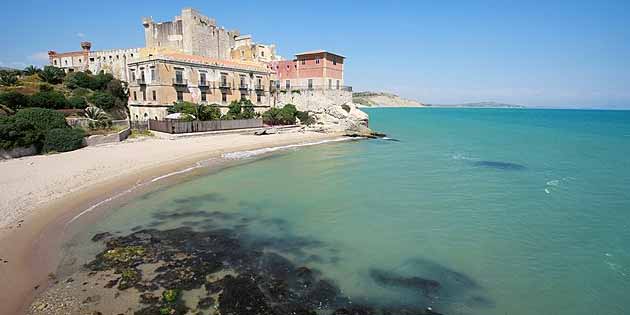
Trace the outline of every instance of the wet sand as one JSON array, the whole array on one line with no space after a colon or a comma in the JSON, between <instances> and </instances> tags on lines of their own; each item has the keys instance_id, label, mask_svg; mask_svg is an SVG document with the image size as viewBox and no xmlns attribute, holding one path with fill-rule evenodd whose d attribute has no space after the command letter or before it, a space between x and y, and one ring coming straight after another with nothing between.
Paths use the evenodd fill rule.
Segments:
<instances>
[{"instance_id":1,"label":"wet sand","mask_svg":"<svg viewBox=\"0 0 630 315\"><path fill-rule=\"evenodd\" d=\"M131 188L161 176L188 168L200 161L207 161L205 167L218 167L230 163L220 157L225 153L325 140L339 137L339 135L307 132L281 134L265 136L241 135L220 135L174 140L153 139L89 148L56 155L31 157L1 162L0 171L3 175L0 184L0 287L0 306L2 314L23 314L34 297L56 281L54 274L60 259L62 242L69 237L68 223L93 205L123 193Z\"/></svg>"}]
</instances>

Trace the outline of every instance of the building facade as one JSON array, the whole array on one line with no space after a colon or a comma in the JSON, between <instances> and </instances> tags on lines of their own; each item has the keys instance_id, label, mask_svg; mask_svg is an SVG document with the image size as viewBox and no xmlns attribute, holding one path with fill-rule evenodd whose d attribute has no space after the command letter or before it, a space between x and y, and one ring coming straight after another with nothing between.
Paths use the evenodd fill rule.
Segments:
<instances>
[{"instance_id":1,"label":"building facade","mask_svg":"<svg viewBox=\"0 0 630 315\"><path fill-rule=\"evenodd\" d=\"M344 80L343 69L345 57L337 54L322 50L307 52L296 54L296 58L292 60L272 62L272 69L275 71L279 89L284 90L317 89L344 89Z\"/></svg>"},{"instance_id":2,"label":"building facade","mask_svg":"<svg viewBox=\"0 0 630 315\"><path fill-rule=\"evenodd\" d=\"M167 109L176 102L184 101L199 104L218 105L223 113L227 112L229 103L247 98L253 103L257 112L262 112L274 105L275 101L270 89L272 80L272 71L265 66L255 63L249 63L211 58L207 57L177 53L163 53L129 63L129 104L132 120L163 119L167 114Z\"/></svg>"},{"instance_id":3,"label":"building facade","mask_svg":"<svg viewBox=\"0 0 630 315\"><path fill-rule=\"evenodd\" d=\"M78 71L88 71L95 73L103 72L112 74L114 77L123 81L127 81L126 75L128 72L127 63L140 57L141 49L137 48L125 49L119 49L99 51L91 51L91 42L81 42L82 51L59 53L52 51L48 51L49 63L54 66L61 68L67 73Z\"/></svg>"}]
</instances>

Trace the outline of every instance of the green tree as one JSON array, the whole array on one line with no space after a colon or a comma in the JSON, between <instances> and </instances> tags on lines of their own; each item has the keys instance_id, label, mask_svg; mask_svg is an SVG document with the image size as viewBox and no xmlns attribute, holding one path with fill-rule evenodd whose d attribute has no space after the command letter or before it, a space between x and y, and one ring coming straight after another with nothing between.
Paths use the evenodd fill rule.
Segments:
<instances>
[{"instance_id":1,"label":"green tree","mask_svg":"<svg viewBox=\"0 0 630 315\"><path fill-rule=\"evenodd\" d=\"M75 96L72 96L67 99L67 103L70 108L77 109L83 109L87 107L88 105L86 100L85 97L79 96L73 95Z\"/></svg>"},{"instance_id":2,"label":"green tree","mask_svg":"<svg viewBox=\"0 0 630 315\"><path fill-rule=\"evenodd\" d=\"M70 89L74 89L81 88L91 89L95 85L94 82L93 76L87 73L83 72L74 72L67 75L64 80L64 84Z\"/></svg>"},{"instance_id":3,"label":"green tree","mask_svg":"<svg viewBox=\"0 0 630 315\"><path fill-rule=\"evenodd\" d=\"M58 91L51 90L53 91L41 91L34 94L29 98L29 107L36 107L54 109L62 109L68 107L68 102L66 99L64 94Z\"/></svg>"},{"instance_id":4,"label":"green tree","mask_svg":"<svg viewBox=\"0 0 630 315\"><path fill-rule=\"evenodd\" d=\"M84 146L84 141L85 133L82 129L74 128L55 128L47 131L45 137L43 148L44 152L63 152L72 151L80 148Z\"/></svg>"},{"instance_id":5,"label":"green tree","mask_svg":"<svg viewBox=\"0 0 630 315\"><path fill-rule=\"evenodd\" d=\"M0 148L2 149L9 150L18 147L26 147L40 142L43 138L42 133L39 132L32 123L24 120L16 121L15 116L4 117L0 116Z\"/></svg>"},{"instance_id":6,"label":"green tree","mask_svg":"<svg viewBox=\"0 0 630 315\"><path fill-rule=\"evenodd\" d=\"M52 84L58 84L62 82L65 76L65 72L61 69L53 66L45 66L43 70L42 71L38 73L38 75L42 81Z\"/></svg>"},{"instance_id":7,"label":"green tree","mask_svg":"<svg viewBox=\"0 0 630 315\"><path fill-rule=\"evenodd\" d=\"M114 97L110 94L106 92L96 91L93 94L88 97L89 102L93 105L101 108L105 110L109 110L113 108L114 108L116 101Z\"/></svg>"},{"instance_id":8,"label":"green tree","mask_svg":"<svg viewBox=\"0 0 630 315\"><path fill-rule=\"evenodd\" d=\"M107 86L114 78L112 74L107 74L102 71L96 75L92 77L91 85L91 89L94 90L105 90Z\"/></svg>"},{"instance_id":9,"label":"green tree","mask_svg":"<svg viewBox=\"0 0 630 315\"><path fill-rule=\"evenodd\" d=\"M0 71L0 85L7 86L12 86L17 84L18 82L18 77L14 72L10 71Z\"/></svg>"},{"instance_id":10,"label":"green tree","mask_svg":"<svg viewBox=\"0 0 630 315\"><path fill-rule=\"evenodd\" d=\"M198 120L206 121L213 120L219 120L221 116L220 110L218 106L219 105L200 105L196 107L196 116Z\"/></svg>"},{"instance_id":11,"label":"green tree","mask_svg":"<svg viewBox=\"0 0 630 315\"><path fill-rule=\"evenodd\" d=\"M0 103L5 105L14 111L24 107L28 107L29 101L29 97L21 93L14 91L10 91L5 93L0 94Z\"/></svg>"},{"instance_id":12,"label":"green tree","mask_svg":"<svg viewBox=\"0 0 630 315\"><path fill-rule=\"evenodd\" d=\"M240 117L242 109L241 102L239 101L232 101L229 106L228 113L227 111L226 116L233 117L230 119L237 119Z\"/></svg>"},{"instance_id":13,"label":"green tree","mask_svg":"<svg viewBox=\"0 0 630 315\"><path fill-rule=\"evenodd\" d=\"M33 65L28 65L23 71L24 74L29 76L32 75L39 74L37 73L41 72L41 69Z\"/></svg>"}]
</instances>

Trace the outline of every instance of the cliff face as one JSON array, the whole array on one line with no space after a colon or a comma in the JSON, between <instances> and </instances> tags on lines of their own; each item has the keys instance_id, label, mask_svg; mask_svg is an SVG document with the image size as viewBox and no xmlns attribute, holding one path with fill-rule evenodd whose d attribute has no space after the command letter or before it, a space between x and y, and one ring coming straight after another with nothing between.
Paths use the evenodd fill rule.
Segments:
<instances>
[{"instance_id":1,"label":"cliff face","mask_svg":"<svg viewBox=\"0 0 630 315\"><path fill-rule=\"evenodd\" d=\"M353 103L369 107L421 107L425 106L425 105L415 100L406 99L394 94L389 93L377 92L358 92L353 94Z\"/></svg>"}]
</instances>

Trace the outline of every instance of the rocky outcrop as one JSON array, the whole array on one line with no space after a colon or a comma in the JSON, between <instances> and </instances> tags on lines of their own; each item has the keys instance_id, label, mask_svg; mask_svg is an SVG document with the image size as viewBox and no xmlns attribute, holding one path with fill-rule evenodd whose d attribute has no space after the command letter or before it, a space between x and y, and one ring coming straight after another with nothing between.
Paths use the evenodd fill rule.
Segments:
<instances>
[{"instance_id":1,"label":"rocky outcrop","mask_svg":"<svg viewBox=\"0 0 630 315\"><path fill-rule=\"evenodd\" d=\"M361 133L371 133L371 130L368 128L369 118L367 114L359 109L357 107L354 103L348 103L341 105L332 105L315 109L318 111L311 111L311 115L315 118L316 123L310 126L309 129L325 132L352 133L352 134Z\"/></svg>"}]
</instances>

